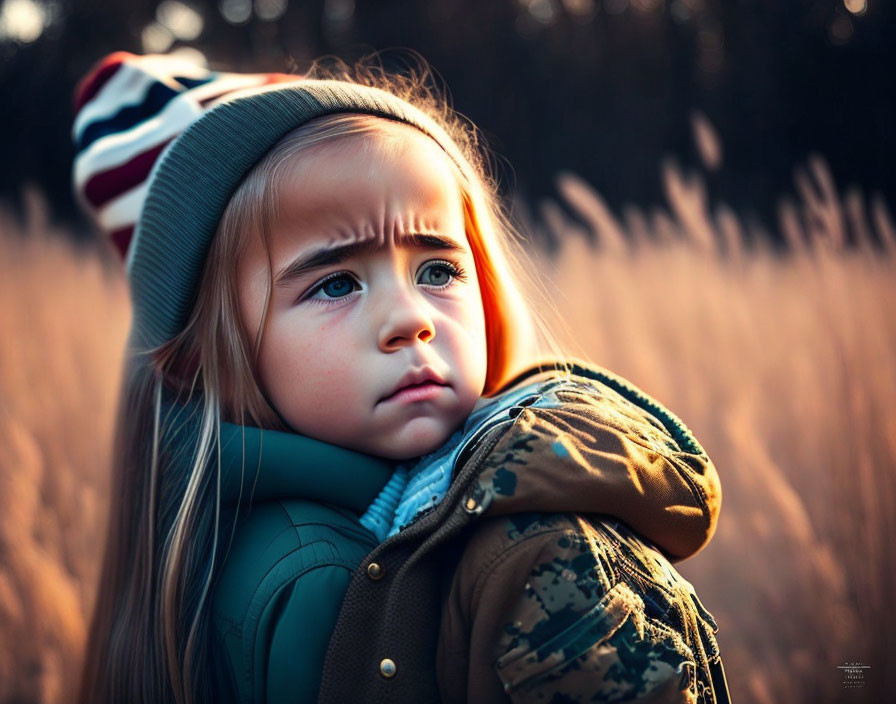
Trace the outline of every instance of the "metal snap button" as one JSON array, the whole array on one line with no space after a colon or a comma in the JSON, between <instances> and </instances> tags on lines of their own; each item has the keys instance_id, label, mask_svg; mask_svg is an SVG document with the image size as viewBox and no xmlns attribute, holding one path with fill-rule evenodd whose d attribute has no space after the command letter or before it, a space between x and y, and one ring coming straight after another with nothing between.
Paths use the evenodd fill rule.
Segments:
<instances>
[{"instance_id":1,"label":"metal snap button","mask_svg":"<svg viewBox=\"0 0 896 704\"><path fill-rule=\"evenodd\" d=\"M385 569L380 564L375 562L370 562L367 567L367 574L370 579L376 581L380 580L385 574Z\"/></svg>"},{"instance_id":2,"label":"metal snap button","mask_svg":"<svg viewBox=\"0 0 896 704\"><path fill-rule=\"evenodd\" d=\"M393 660L386 658L381 661L380 666L380 671L383 677L387 678L391 678L395 675L397 670L396 665Z\"/></svg>"},{"instance_id":3,"label":"metal snap button","mask_svg":"<svg viewBox=\"0 0 896 704\"><path fill-rule=\"evenodd\" d=\"M475 498L471 496L467 498L464 504L464 509L469 513L474 513L478 510L479 505Z\"/></svg>"}]
</instances>

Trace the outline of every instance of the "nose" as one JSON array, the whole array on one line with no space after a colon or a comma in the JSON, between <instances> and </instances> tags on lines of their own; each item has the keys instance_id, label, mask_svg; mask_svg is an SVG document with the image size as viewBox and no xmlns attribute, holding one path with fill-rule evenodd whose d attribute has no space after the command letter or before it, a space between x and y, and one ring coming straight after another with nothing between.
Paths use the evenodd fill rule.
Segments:
<instances>
[{"instance_id":1,"label":"nose","mask_svg":"<svg viewBox=\"0 0 896 704\"><path fill-rule=\"evenodd\" d=\"M418 294L397 286L380 303L385 313L378 335L378 345L383 352L393 352L419 341L426 343L431 342L435 336L434 324L424 302Z\"/></svg>"}]
</instances>

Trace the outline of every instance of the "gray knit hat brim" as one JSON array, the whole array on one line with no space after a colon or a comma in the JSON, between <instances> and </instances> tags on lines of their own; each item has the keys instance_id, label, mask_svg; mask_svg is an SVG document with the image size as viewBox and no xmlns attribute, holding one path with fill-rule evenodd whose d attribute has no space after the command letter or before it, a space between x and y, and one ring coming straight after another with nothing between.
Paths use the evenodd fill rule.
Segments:
<instances>
[{"instance_id":1,"label":"gray knit hat brim","mask_svg":"<svg viewBox=\"0 0 896 704\"><path fill-rule=\"evenodd\" d=\"M130 346L140 351L155 349L182 331L193 307L205 259L227 203L242 180L284 135L314 118L336 113L363 113L412 124L435 140L463 171L464 159L444 130L420 110L386 91L336 80L305 80L295 83L274 85L240 95L209 110L172 142L155 165L127 261L133 310Z\"/></svg>"}]
</instances>

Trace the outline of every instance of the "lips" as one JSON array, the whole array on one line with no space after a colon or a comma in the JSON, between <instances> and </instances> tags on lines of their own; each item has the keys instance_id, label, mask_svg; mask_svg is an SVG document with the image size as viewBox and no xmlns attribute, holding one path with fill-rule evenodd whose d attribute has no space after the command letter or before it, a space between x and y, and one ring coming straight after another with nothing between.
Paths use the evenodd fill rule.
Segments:
<instances>
[{"instance_id":1,"label":"lips","mask_svg":"<svg viewBox=\"0 0 896 704\"><path fill-rule=\"evenodd\" d=\"M386 401L394 397L402 391L417 388L423 389L438 386L449 386L444 379L430 367L425 367L411 370L404 375L395 387L385 396L380 399L378 403Z\"/></svg>"}]
</instances>

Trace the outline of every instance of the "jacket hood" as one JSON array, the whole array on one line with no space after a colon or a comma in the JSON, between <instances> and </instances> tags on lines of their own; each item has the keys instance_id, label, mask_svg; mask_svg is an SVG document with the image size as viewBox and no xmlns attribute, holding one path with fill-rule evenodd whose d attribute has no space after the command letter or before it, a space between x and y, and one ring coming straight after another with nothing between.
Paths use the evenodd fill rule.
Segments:
<instances>
[{"instance_id":1,"label":"jacket hood","mask_svg":"<svg viewBox=\"0 0 896 704\"><path fill-rule=\"evenodd\" d=\"M695 437L673 413L626 380L599 367L578 363L571 365L540 365L523 376L532 392L512 405L503 417L489 422L506 425L504 433L482 462L468 498L471 510L489 515L560 512L609 514L622 520L676 560L695 554L713 536L721 501L721 491L715 467ZM558 375L558 370L567 368L571 373Z\"/></svg>"}]
</instances>

